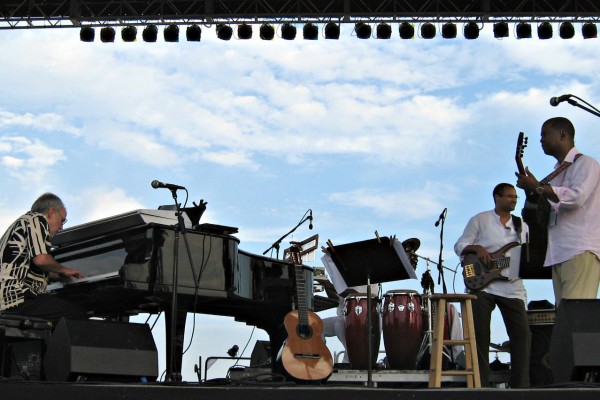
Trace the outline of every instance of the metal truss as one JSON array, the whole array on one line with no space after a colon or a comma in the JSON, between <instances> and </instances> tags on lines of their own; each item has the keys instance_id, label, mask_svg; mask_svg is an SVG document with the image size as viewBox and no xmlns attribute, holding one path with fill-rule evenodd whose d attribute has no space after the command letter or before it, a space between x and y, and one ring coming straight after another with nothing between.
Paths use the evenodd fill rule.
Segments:
<instances>
[{"instance_id":1,"label":"metal truss","mask_svg":"<svg viewBox=\"0 0 600 400\"><path fill-rule=\"evenodd\" d=\"M569 21L573 22L596 21L600 20L600 1L596 0L385 0L381 1L371 0L19 0L5 0L0 2L0 29L62 28L86 25L90 26L160 24L186 24L190 23L209 24L220 22L230 23L240 21L248 23L313 22L337 21L342 23L347 22L454 21L475 20L481 22L502 20L511 21Z\"/></svg>"}]
</instances>

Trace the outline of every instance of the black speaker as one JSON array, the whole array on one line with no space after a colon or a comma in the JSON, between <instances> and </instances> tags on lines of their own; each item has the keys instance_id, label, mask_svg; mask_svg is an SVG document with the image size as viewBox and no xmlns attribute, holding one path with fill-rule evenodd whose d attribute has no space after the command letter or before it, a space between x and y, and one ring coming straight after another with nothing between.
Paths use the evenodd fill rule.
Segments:
<instances>
[{"instance_id":1,"label":"black speaker","mask_svg":"<svg viewBox=\"0 0 600 400\"><path fill-rule=\"evenodd\" d=\"M553 324L530 324L531 338L530 371L530 382L532 387L547 386L553 384L552 372L550 364L550 355L549 357L551 339L553 328Z\"/></svg>"},{"instance_id":2,"label":"black speaker","mask_svg":"<svg viewBox=\"0 0 600 400\"><path fill-rule=\"evenodd\" d=\"M257 340L254 348L251 354L250 366L262 366L271 364L271 346L269 341L263 341Z\"/></svg>"},{"instance_id":3,"label":"black speaker","mask_svg":"<svg viewBox=\"0 0 600 400\"><path fill-rule=\"evenodd\" d=\"M550 363L555 384L573 381L583 381L587 372L600 370L600 300L594 299L583 299L571 300L563 299L558 307L550 347Z\"/></svg>"},{"instance_id":4,"label":"black speaker","mask_svg":"<svg viewBox=\"0 0 600 400\"><path fill-rule=\"evenodd\" d=\"M156 346L148 324L125 323L96 320L69 320L61 319L47 343L47 349L43 362L43 368L46 380L51 381L70 381L80 377L84 377L90 380L113 381L138 381L142 379L153 381L158 377L158 359Z\"/></svg>"}]
</instances>

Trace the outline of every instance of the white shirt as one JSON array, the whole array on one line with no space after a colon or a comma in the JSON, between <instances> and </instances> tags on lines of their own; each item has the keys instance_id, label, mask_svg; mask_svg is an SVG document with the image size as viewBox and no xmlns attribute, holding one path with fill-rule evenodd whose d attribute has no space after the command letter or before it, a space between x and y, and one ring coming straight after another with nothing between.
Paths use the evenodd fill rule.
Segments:
<instances>
[{"instance_id":1,"label":"white shirt","mask_svg":"<svg viewBox=\"0 0 600 400\"><path fill-rule=\"evenodd\" d=\"M493 210L489 210L478 214L472 217L465 228L463 233L454 246L455 253L462 258L462 253L465 247L469 245L479 245L485 248L488 252L492 253L497 251L505 245L514 242L519 242L519 237L511 217L505 225L501 223L499 215ZM519 277L519 268L521 251L521 247L517 246L510 250L507 254L511 259L510 266L502 271L502 275L513 278L509 280L496 280L492 281L481 290L491 294L511 298L519 298L526 302L526 294L523 282ZM528 226L522 221L521 238L521 242L524 243L528 230Z\"/></svg>"},{"instance_id":2,"label":"white shirt","mask_svg":"<svg viewBox=\"0 0 600 400\"><path fill-rule=\"evenodd\" d=\"M559 203L549 202L553 210L550 214L548 229L548 245L544 266L550 266L567 261L577 255L589 250L600 258L600 166L596 160L583 154L571 165L550 182L552 189L559 199ZM574 162L575 155L579 153L576 148L572 148L566 156L565 161ZM561 164L557 163L555 169Z\"/></svg>"}]
</instances>

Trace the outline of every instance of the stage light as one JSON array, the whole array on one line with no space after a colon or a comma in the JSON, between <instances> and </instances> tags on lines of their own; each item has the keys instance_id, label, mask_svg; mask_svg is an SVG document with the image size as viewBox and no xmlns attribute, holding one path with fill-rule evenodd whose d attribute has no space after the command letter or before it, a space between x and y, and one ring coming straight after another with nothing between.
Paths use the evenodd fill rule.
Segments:
<instances>
[{"instance_id":1,"label":"stage light","mask_svg":"<svg viewBox=\"0 0 600 400\"><path fill-rule=\"evenodd\" d=\"M143 41L148 42L157 42L158 30L157 25L151 24L147 26L143 29L142 35Z\"/></svg>"},{"instance_id":2,"label":"stage light","mask_svg":"<svg viewBox=\"0 0 600 400\"><path fill-rule=\"evenodd\" d=\"M296 36L297 32L297 28L293 25L290 23L284 23L281 27L281 37L285 40L294 40Z\"/></svg>"},{"instance_id":3,"label":"stage light","mask_svg":"<svg viewBox=\"0 0 600 400\"><path fill-rule=\"evenodd\" d=\"M392 29L390 25L386 23L381 23L377 25L376 30L376 38L379 39L391 39Z\"/></svg>"},{"instance_id":4,"label":"stage light","mask_svg":"<svg viewBox=\"0 0 600 400\"><path fill-rule=\"evenodd\" d=\"M435 37L436 35L436 28L434 24L427 22L423 24L422 24L420 29L421 33L421 37L424 39L431 39Z\"/></svg>"},{"instance_id":5,"label":"stage light","mask_svg":"<svg viewBox=\"0 0 600 400\"><path fill-rule=\"evenodd\" d=\"M562 22L559 28L559 36L563 39L569 39L573 38L575 34L575 30L573 24L569 22Z\"/></svg>"},{"instance_id":6,"label":"stage light","mask_svg":"<svg viewBox=\"0 0 600 400\"><path fill-rule=\"evenodd\" d=\"M165 42L178 42L179 40L179 29L178 25L174 24L170 24L164 29L163 34Z\"/></svg>"},{"instance_id":7,"label":"stage light","mask_svg":"<svg viewBox=\"0 0 600 400\"><path fill-rule=\"evenodd\" d=\"M134 25L130 25L121 29L121 37L123 42L134 42L136 39L137 33L137 29Z\"/></svg>"},{"instance_id":8,"label":"stage light","mask_svg":"<svg viewBox=\"0 0 600 400\"><path fill-rule=\"evenodd\" d=\"M312 23L308 23L304 25L303 30L303 38L306 40L317 40L319 35L318 27L314 24Z\"/></svg>"},{"instance_id":9,"label":"stage light","mask_svg":"<svg viewBox=\"0 0 600 400\"><path fill-rule=\"evenodd\" d=\"M231 358L235 358L239 350L239 346L235 345L233 345L227 352L227 353Z\"/></svg>"},{"instance_id":10,"label":"stage light","mask_svg":"<svg viewBox=\"0 0 600 400\"><path fill-rule=\"evenodd\" d=\"M516 25L516 31L517 39L531 38L532 36L532 31L530 23L520 22Z\"/></svg>"},{"instance_id":11,"label":"stage light","mask_svg":"<svg viewBox=\"0 0 600 400\"><path fill-rule=\"evenodd\" d=\"M479 36L479 31L480 33L479 27L477 23L473 21L471 21L466 24L465 24L463 28L463 32L465 39L469 40L473 40L478 38Z\"/></svg>"},{"instance_id":12,"label":"stage light","mask_svg":"<svg viewBox=\"0 0 600 400\"><path fill-rule=\"evenodd\" d=\"M100 32L100 38L102 42L106 43L110 42L114 42L115 36L115 32L114 28L110 27L103 27Z\"/></svg>"},{"instance_id":13,"label":"stage light","mask_svg":"<svg viewBox=\"0 0 600 400\"><path fill-rule=\"evenodd\" d=\"M187 41L198 42L200 42L201 38L201 29L198 25L194 24L192 25L187 27L186 32L186 37Z\"/></svg>"},{"instance_id":14,"label":"stage light","mask_svg":"<svg viewBox=\"0 0 600 400\"><path fill-rule=\"evenodd\" d=\"M415 31L413 25L407 22L402 22L399 26L399 34L402 39L410 39L414 38Z\"/></svg>"},{"instance_id":15,"label":"stage light","mask_svg":"<svg viewBox=\"0 0 600 400\"><path fill-rule=\"evenodd\" d=\"M443 24L441 29L442 37L446 39L451 39L456 38L457 34L457 28L455 24L451 22L446 22L448 23Z\"/></svg>"},{"instance_id":16,"label":"stage light","mask_svg":"<svg viewBox=\"0 0 600 400\"><path fill-rule=\"evenodd\" d=\"M80 29L80 40L83 42L93 42L95 38L95 31L92 27L88 26L85 26Z\"/></svg>"},{"instance_id":17,"label":"stage light","mask_svg":"<svg viewBox=\"0 0 600 400\"><path fill-rule=\"evenodd\" d=\"M553 34L553 28L550 22L545 21L538 25L537 30L538 34L538 38L541 40L546 40L552 38Z\"/></svg>"},{"instance_id":18,"label":"stage light","mask_svg":"<svg viewBox=\"0 0 600 400\"><path fill-rule=\"evenodd\" d=\"M217 36L219 39L227 41L231 39L233 32L232 28L230 26L220 23L222 24L217 24L216 29Z\"/></svg>"},{"instance_id":19,"label":"stage light","mask_svg":"<svg viewBox=\"0 0 600 400\"><path fill-rule=\"evenodd\" d=\"M507 22L496 22L493 27L494 37L497 38L504 38L509 36L509 27Z\"/></svg>"},{"instance_id":20,"label":"stage light","mask_svg":"<svg viewBox=\"0 0 600 400\"><path fill-rule=\"evenodd\" d=\"M340 27L337 23L331 22L330 22L325 25L324 30L324 34L326 39L339 39L340 35Z\"/></svg>"},{"instance_id":21,"label":"stage light","mask_svg":"<svg viewBox=\"0 0 600 400\"><path fill-rule=\"evenodd\" d=\"M265 23L264 25L263 23L259 29L259 35L262 40L271 40L274 38L275 34L275 30L273 26Z\"/></svg>"},{"instance_id":22,"label":"stage light","mask_svg":"<svg viewBox=\"0 0 600 400\"><path fill-rule=\"evenodd\" d=\"M243 23L245 24L238 25L237 29L238 37L239 39L243 40L247 40L252 38L253 31L251 25L247 24Z\"/></svg>"},{"instance_id":23,"label":"stage light","mask_svg":"<svg viewBox=\"0 0 600 400\"><path fill-rule=\"evenodd\" d=\"M366 39L370 38L372 33L372 29L370 25L362 22L359 22L355 24L355 30L356 36L360 39Z\"/></svg>"},{"instance_id":24,"label":"stage light","mask_svg":"<svg viewBox=\"0 0 600 400\"><path fill-rule=\"evenodd\" d=\"M597 38L597 28L595 24L590 22L588 22L583 24L582 29L582 35L584 39Z\"/></svg>"}]
</instances>

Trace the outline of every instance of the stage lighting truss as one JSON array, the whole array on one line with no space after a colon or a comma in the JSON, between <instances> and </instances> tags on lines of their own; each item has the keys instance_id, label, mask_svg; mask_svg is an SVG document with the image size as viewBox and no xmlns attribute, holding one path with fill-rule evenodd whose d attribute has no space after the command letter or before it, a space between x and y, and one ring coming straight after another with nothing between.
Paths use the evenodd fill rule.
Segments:
<instances>
[{"instance_id":1,"label":"stage lighting truss","mask_svg":"<svg viewBox=\"0 0 600 400\"><path fill-rule=\"evenodd\" d=\"M512 24L516 39L532 38L532 21L472 21L464 21L463 30L464 38L468 40L477 39L484 24L493 23L493 34L495 38L501 39L509 36ZM576 33L575 23L581 24L581 33L584 39L597 38L597 24L592 21L538 21L536 29L539 40L552 39L555 24L559 35L561 39L572 39ZM375 37L379 39L390 39L393 31L393 24L385 20L353 21L354 27L352 34L361 40ZM304 40L318 40L320 28L325 39L340 39L341 25L350 21L307 22L303 25L302 32ZM419 23L418 36L423 39L434 39L439 27L443 39L452 39L457 37L457 24L461 21L432 21L424 20ZM273 40L277 33L283 40L295 40L297 33L296 22L281 22L279 28L268 22L264 22L259 28L261 40ZM179 42L179 24L162 22L165 26L163 33L165 42ZM253 22L240 22L236 28L236 38L243 40L251 39L253 35ZM401 39L415 39L415 24L408 21L398 23L398 32ZM233 37L233 27L228 23L220 22L215 24L216 37L226 41ZM120 28L122 42L133 42L137 40L137 27L132 24ZM158 34L157 24L148 24L142 31L143 42L156 42ZM115 42L115 26L101 26L99 38L103 43ZM186 28L186 41L197 42L201 40L201 28L195 23ZM95 28L91 25L80 27L80 41L92 43L95 39Z\"/></svg>"}]
</instances>

